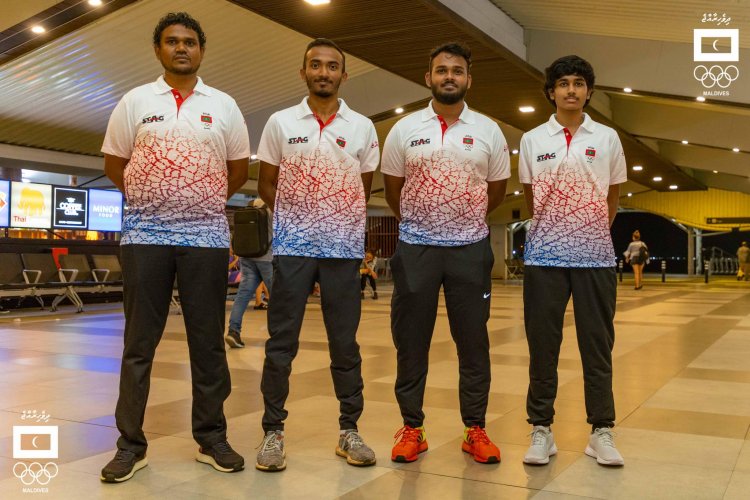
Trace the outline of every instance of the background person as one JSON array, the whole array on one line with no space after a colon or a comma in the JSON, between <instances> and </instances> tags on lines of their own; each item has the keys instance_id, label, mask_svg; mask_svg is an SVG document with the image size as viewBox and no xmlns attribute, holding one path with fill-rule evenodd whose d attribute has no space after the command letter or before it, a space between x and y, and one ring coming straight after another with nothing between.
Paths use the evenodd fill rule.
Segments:
<instances>
[{"instance_id":1,"label":"background person","mask_svg":"<svg viewBox=\"0 0 750 500\"><path fill-rule=\"evenodd\" d=\"M646 257L647 247L645 243L641 241L639 230L635 230L632 235L632 241L624 253L626 263L629 263L633 269L635 280L635 290L640 290L643 286L642 282L643 278L643 269L646 263Z\"/></svg>"},{"instance_id":2,"label":"background person","mask_svg":"<svg viewBox=\"0 0 750 500\"><path fill-rule=\"evenodd\" d=\"M747 243L748 242L743 241L738 249L736 253L737 254L740 270L745 281L750 280L750 248Z\"/></svg>"},{"instance_id":3,"label":"background person","mask_svg":"<svg viewBox=\"0 0 750 500\"><path fill-rule=\"evenodd\" d=\"M378 276L375 270L377 263L377 258L372 251L368 250L365 254L360 270L361 299L365 299L365 289L368 281L373 291L372 299L378 299L376 280Z\"/></svg>"}]
</instances>

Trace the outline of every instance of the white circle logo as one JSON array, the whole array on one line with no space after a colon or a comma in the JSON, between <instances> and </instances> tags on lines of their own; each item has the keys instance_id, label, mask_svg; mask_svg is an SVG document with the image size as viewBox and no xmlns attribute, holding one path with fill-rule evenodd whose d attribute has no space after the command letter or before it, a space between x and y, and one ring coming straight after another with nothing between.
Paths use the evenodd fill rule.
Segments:
<instances>
[{"instance_id":1,"label":"white circle logo","mask_svg":"<svg viewBox=\"0 0 750 500\"><path fill-rule=\"evenodd\" d=\"M48 485L52 478L56 477L58 473L58 466L51 461L43 466L38 462L34 462L29 465L23 462L17 462L13 468L13 473L15 477L19 478L24 485L30 486L35 482L41 485Z\"/></svg>"},{"instance_id":2,"label":"white circle logo","mask_svg":"<svg viewBox=\"0 0 750 500\"><path fill-rule=\"evenodd\" d=\"M733 65L729 65L724 68L718 65L713 65L709 68L704 65L698 65L694 71L694 77L706 88L711 88L717 86L723 89L727 88L734 81L739 77L739 70L737 66Z\"/></svg>"}]
</instances>

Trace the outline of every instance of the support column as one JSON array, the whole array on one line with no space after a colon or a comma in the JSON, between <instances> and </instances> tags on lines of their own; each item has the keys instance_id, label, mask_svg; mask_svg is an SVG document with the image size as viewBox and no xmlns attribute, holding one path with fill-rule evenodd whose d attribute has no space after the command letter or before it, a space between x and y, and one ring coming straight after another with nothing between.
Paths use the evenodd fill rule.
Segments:
<instances>
[{"instance_id":1,"label":"support column","mask_svg":"<svg viewBox=\"0 0 750 500\"><path fill-rule=\"evenodd\" d=\"M687 250L687 272L689 277L695 276L695 267L694 263L695 251L695 228L688 227Z\"/></svg>"},{"instance_id":2,"label":"support column","mask_svg":"<svg viewBox=\"0 0 750 500\"><path fill-rule=\"evenodd\" d=\"M495 261L492 271L492 279L507 279L507 269L505 265L505 260L507 252L506 239L507 225L503 224L494 224L489 226L490 232L490 243L494 255Z\"/></svg>"},{"instance_id":3,"label":"support column","mask_svg":"<svg viewBox=\"0 0 750 500\"><path fill-rule=\"evenodd\" d=\"M702 251L703 247L702 238L702 229L695 228L695 254L696 258L694 266L695 273L699 274L703 274L703 256Z\"/></svg>"}]
</instances>

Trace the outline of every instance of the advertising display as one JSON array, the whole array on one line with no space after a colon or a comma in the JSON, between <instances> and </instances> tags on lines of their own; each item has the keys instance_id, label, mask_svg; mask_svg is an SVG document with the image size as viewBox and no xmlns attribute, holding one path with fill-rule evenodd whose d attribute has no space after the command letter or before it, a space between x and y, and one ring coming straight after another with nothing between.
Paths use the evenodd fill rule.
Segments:
<instances>
[{"instance_id":1,"label":"advertising display","mask_svg":"<svg viewBox=\"0 0 750 500\"><path fill-rule=\"evenodd\" d=\"M88 212L89 220L89 230L96 231L121 231L122 227L122 220L123 198L122 194L118 191L91 189L89 191L89 208Z\"/></svg>"},{"instance_id":2,"label":"advertising display","mask_svg":"<svg viewBox=\"0 0 750 500\"><path fill-rule=\"evenodd\" d=\"M48 185L32 183L26 183L13 181L11 184L11 197L10 226L17 228L28 228L51 229L52 199L52 186Z\"/></svg>"},{"instance_id":3,"label":"advertising display","mask_svg":"<svg viewBox=\"0 0 750 500\"><path fill-rule=\"evenodd\" d=\"M10 218L9 214L10 210L10 181L6 180L0 180L0 227L8 227Z\"/></svg>"},{"instance_id":4,"label":"advertising display","mask_svg":"<svg viewBox=\"0 0 750 500\"><path fill-rule=\"evenodd\" d=\"M88 221L88 191L84 189L80 189L64 187L53 187L54 208L53 219L53 227L57 229L86 229Z\"/></svg>"}]
</instances>

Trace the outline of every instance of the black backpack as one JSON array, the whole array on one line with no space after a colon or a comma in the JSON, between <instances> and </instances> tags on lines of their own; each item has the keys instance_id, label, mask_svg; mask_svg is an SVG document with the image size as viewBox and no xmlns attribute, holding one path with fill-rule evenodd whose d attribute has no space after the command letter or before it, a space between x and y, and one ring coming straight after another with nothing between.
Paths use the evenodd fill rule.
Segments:
<instances>
[{"instance_id":1,"label":"black backpack","mask_svg":"<svg viewBox=\"0 0 750 500\"><path fill-rule=\"evenodd\" d=\"M232 243L234 254L241 257L255 258L260 257L268 253L270 246L269 229L270 223L268 209L264 205L262 208L248 207L236 210L234 214L234 232Z\"/></svg>"}]
</instances>

